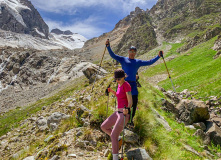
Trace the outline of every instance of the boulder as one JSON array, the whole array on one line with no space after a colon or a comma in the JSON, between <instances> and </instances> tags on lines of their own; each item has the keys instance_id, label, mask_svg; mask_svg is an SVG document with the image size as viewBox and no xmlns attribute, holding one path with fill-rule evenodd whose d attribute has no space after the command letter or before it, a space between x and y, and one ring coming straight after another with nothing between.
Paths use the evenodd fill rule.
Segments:
<instances>
[{"instance_id":1,"label":"boulder","mask_svg":"<svg viewBox=\"0 0 221 160\"><path fill-rule=\"evenodd\" d=\"M138 143L138 135L135 133L129 130L126 129L124 130L125 134L124 136L125 140L126 143L130 143L133 144Z\"/></svg>"},{"instance_id":2,"label":"boulder","mask_svg":"<svg viewBox=\"0 0 221 160\"><path fill-rule=\"evenodd\" d=\"M178 94L172 91L168 91L164 93L165 95L177 104L179 103L181 99L178 95Z\"/></svg>"},{"instance_id":3,"label":"boulder","mask_svg":"<svg viewBox=\"0 0 221 160\"><path fill-rule=\"evenodd\" d=\"M178 109L179 113L179 119L185 123L190 125L194 123L205 121L209 119L210 117L209 113L208 108L203 101L191 100L184 99L175 107Z\"/></svg>"},{"instance_id":4,"label":"boulder","mask_svg":"<svg viewBox=\"0 0 221 160\"><path fill-rule=\"evenodd\" d=\"M15 63L13 66L13 73L16 74L19 72L20 68L20 67L19 63Z\"/></svg>"},{"instance_id":5,"label":"boulder","mask_svg":"<svg viewBox=\"0 0 221 160\"><path fill-rule=\"evenodd\" d=\"M89 79L89 83L93 83L95 80L96 78L97 80L101 78L101 76L107 73L106 71L99 67L99 69L97 66L93 65L88 65L90 66L87 66L82 70L85 76Z\"/></svg>"},{"instance_id":6,"label":"boulder","mask_svg":"<svg viewBox=\"0 0 221 160\"><path fill-rule=\"evenodd\" d=\"M66 157L70 158L68 157L73 158L77 158L76 154L68 154L69 155Z\"/></svg>"},{"instance_id":7,"label":"boulder","mask_svg":"<svg viewBox=\"0 0 221 160\"><path fill-rule=\"evenodd\" d=\"M217 124L220 128L221 126L221 118L217 117L215 117L210 120L213 121L215 124L216 122L216 126Z\"/></svg>"},{"instance_id":8,"label":"boulder","mask_svg":"<svg viewBox=\"0 0 221 160\"><path fill-rule=\"evenodd\" d=\"M58 124L56 123L50 123L50 127L49 127L51 132L56 130L58 128Z\"/></svg>"},{"instance_id":9,"label":"boulder","mask_svg":"<svg viewBox=\"0 0 221 160\"><path fill-rule=\"evenodd\" d=\"M130 150L126 153L127 157L128 160L136 160L134 159L139 160L152 160L152 159L148 154L145 149L139 149L141 148L137 149Z\"/></svg>"},{"instance_id":10,"label":"boulder","mask_svg":"<svg viewBox=\"0 0 221 160\"><path fill-rule=\"evenodd\" d=\"M87 108L85 106L81 105L82 106L77 107L77 114L79 117L85 112L91 113L91 111Z\"/></svg>"},{"instance_id":11,"label":"boulder","mask_svg":"<svg viewBox=\"0 0 221 160\"><path fill-rule=\"evenodd\" d=\"M177 107L176 109L175 105L164 99L162 99L162 106L165 106L167 108L165 110L173 113L178 116L179 113Z\"/></svg>"},{"instance_id":12,"label":"boulder","mask_svg":"<svg viewBox=\"0 0 221 160\"><path fill-rule=\"evenodd\" d=\"M221 143L221 129L214 123L210 121L206 121L207 131L206 129L206 134L208 134L212 142L216 145L220 145Z\"/></svg>"},{"instance_id":13,"label":"boulder","mask_svg":"<svg viewBox=\"0 0 221 160\"><path fill-rule=\"evenodd\" d=\"M59 124L62 119L67 119L71 116L69 115L67 115L63 113L56 112L54 113L50 116L49 117L47 121L47 124L50 128L50 124L53 123Z\"/></svg>"},{"instance_id":14,"label":"boulder","mask_svg":"<svg viewBox=\"0 0 221 160\"><path fill-rule=\"evenodd\" d=\"M198 122L200 123L193 123L193 125L196 129L200 129L204 131L206 130L206 125L202 122Z\"/></svg>"},{"instance_id":15,"label":"boulder","mask_svg":"<svg viewBox=\"0 0 221 160\"><path fill-rule=\"evenodd\" d=\"M199 129L192 135L194 136L198 136L202 138L204 140L206 135L205 134L201 129Z\"/></svg>"},{"instance_id":16,"label":"boulder","mask_svg":"<svg viewBox=\"0 0 221 160\"><path fill-rule=\"evenodd\" d=\"M44 117L39 117L36 122L37 125L40 131L45 131L47 128L48 130L47 121Z\"/></svg>"},{"instance_id":17,"label":"boulder","mask_svg":"<svg viewBox=\"0 0 221 160\"><path fill-rule=\"evenodd\" d=\"M24 159L22 160L35 160L34 156L31 156L27 157Z\"/></svg>"}]
</instances>

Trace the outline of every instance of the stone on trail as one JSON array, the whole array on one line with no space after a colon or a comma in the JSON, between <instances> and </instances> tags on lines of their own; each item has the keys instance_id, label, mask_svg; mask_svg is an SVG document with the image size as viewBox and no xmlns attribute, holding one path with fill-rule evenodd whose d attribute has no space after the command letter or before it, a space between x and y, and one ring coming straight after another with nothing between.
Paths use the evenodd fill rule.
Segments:
<instances>
[{"instance_id":1,"label":"stone on trail","mask_svg":"<svg viewBox=\"0 0 221 160\"><path fill-rule=\"evenodd\" d=\"M34 156L30 156L23 159L24 160L35 160Z\"/></svg>"},{"instance_id":2,"label":"stone on trail","mask_svg":"<svg viewBox=\"0 0 221 160\"><path fill-rule=\"evenodd\" d=\"M125 154L127 155L127 159L130 160L152 160L152 159L148 154L145 149L139 148L137 149L130 150Z\"/></svg>"}]
</instances>

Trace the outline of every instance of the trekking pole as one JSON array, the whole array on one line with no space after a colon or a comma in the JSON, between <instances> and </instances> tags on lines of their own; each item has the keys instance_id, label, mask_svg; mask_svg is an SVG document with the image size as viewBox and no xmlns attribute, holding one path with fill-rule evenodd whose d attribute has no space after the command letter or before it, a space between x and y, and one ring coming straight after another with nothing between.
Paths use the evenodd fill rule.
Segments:
<instances>
[{"instance_id":1,"label":"trekking pole","mask_svg":"<svg viewBox=\"0 0 221 160\"><path fill-rule=\"evenodd\" d=\"M175 87L174 86L170 75L165 61L163 56L163 52L161 51L160 50L160 55L163 59L165 66L167 70L167 72L171 81L172 85L173 88L176 93Z\"/></svg>"},{"instance_id":2,"label":"trekking pole","mask_svg":"<svg viewBox=\"0 0 221 160\"><path fill-rule=\"evenodd\" d=\"M108 96L107 105L106 113L106 117L107 119L108 109L109 97L108 87L109 89L110 87L110 83L105 92L106 97L107 96Z\"/></svg>"},{"instance_id":3,"label":"trekking pole","mask_svg":"<svg viewBox=\"0 0 221 160\"><path fill-rule=\"evenodd\" d=\"M125 119L126 115L124 115L124 121L123 128L124 126L123 130L123 134L122 147L122 153L121 160L125 159L124 158L124 157L123 153L124 155L123 151L124 139L124 135L125 123ZM126 108L126 107L125 106L125 108Z\"/></svg>"},{"instance_id":4,"label":"trekking pole","mask_svg":"<svg viewBox=\"0 0 221 160\"><path fill-rule=\"evenodd\" d=\"M104 52L100 63L99 68L95 76L95 78L92 88L92 93L93 91L94 85L96 81L97 77L97 75L101 67L104 56L106 49L106 45L104 51Z\"/></svg>"}]
</instances>

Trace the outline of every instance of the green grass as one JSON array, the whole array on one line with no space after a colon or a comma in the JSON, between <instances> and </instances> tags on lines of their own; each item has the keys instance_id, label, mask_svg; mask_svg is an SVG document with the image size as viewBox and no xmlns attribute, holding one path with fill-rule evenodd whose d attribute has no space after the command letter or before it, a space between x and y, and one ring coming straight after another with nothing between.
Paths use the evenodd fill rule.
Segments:
<instances>
[{"instance_id":1,"label":"green grass","mask_svg":"<svg viewBox=\"0 0 221 160\"><path fill-rule=\"evenodd\" d=\"M64 98L67 97L73 94L74 91L78 89L83 87L83 83L78 83L82 81L83 80L77 79L79 80L75 80L75 83L67 88L48 98L44 98L29 106L22 107L18 107L15 109L8 112L2 116L0 118L0 136L4 135L5 134L11 130L12 128L16 128L19 127L19 122L20 122L25 119L26 119L37 112L41 110L43 106L47 106L57 101L61 101L63 97Z\"/></svg>"},{"instance_id":2,"label":"green grass","mask_svg":"<svg viewBox=\"0 0 221 160\"><path fill-rule=\"evenodd\" d=\"M160 109L161 103L161 98L166 98L163 94L148 84L141 78L141 83L144 85L139 90L139 101L138 105L139 109L136 114L135 119L135 128L136 132L141 138L141 142L152 158L157 160L166 159L174 160L181 159L205 159L198 156L188 151L184 148L184 145L188 145L190 146L199 153L203 153L203 145L202 140L198 137L192 135L197 130L191 130L186 128L184 124L180 124L176 122L173 114L165 112ZM168 132L156 119L152 110L153 108L158 111L158 113L166 119L173 131ZM219 151L219 147L211 146L212 150Z\"/></svg>"},{"instance_id":3,"label":"green grass","mask_svg":"<svg viewBox=\"0 0 221 160\"><path fill-rule=\"evenodd\" d=\"M220 66L221 62L221 58L213 59L213 57L217 52L211 49L210 49L213 45L217 37L212 39L195 47L184 54L170 61L167 61L166 64L168 68L177 91L179 92L185 89L192 90L198 92L197 97L207 97L212 95L221 96L221 68ZM160 74L167 73L165 66L163 63L148 69L144 74L144 76L151 77L155 75ZM162 81L158 84L167 90L172 90L171 83L169 79L165 79L167 80ZM172 48L170 52L183 45L175 44L177 45L172 45Z\"/></svg>"}]
</instances>

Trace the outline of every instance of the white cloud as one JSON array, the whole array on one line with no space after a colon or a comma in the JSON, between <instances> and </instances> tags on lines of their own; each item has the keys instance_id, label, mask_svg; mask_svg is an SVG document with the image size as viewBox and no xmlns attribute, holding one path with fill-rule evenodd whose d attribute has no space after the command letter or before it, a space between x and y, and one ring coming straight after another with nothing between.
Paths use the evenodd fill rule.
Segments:
<instances>
[{"instance_id":1,"label":"white cloud","mask_svg":"<svg viewBox=\"0 0 221 160\"><path fill-rule=\"evenodd\" d=\"M42 0L30 0L36 7L48 12L59 13L70 14L74 14L78 8L84 7L82 8L100 7L104 7L107 9L109 9L113 11L111 12L121 11L128 14L130 11L134 10L137 6L144 9L149 8L149 10L152 6L152 4L157 2L157 0L107 0L109 1L105 0L72 0L46 0L48 1ZM145 6L147 8L142 8Z\"/></svg>"},{"instance_id":2,"label":"white cloud","mask_svg":"<svg viewBox=\"0 0 221 160\"><path fill-rule=\"evenodd\" d=\"M45 19L45 20L48 25L51 31L51 29L53 29L57 28L64 31L66 30L70 30L74 33L78 33L86 37L87 38L91 38L95 37L104 33L106 31L102 28L98 27L95 25L93 24L99 23L98 20L98 18L90 17L88 19L80 21L75 22L71 24L70 23L68 24L63 23L63 22L51 20L49 19Z\"/></svg>"},{"instance_id":3,"label":"white cloud","mask_svg":"<svg viewBox=\"0 0 221 160\"><path fill-rule=\"evenodd\" d=\"M145 10L148 8L150 9L158 0L99 0L43 0L30 0L36 8L41 10L47 13L47 17L44 17L45 22L47 23L50 29L58 28L62 30L70 30L75 33L78 33L88 38L96 37L108 31L107 28L113 26L112 30L115 24L111 24L114 22L109 21L111 15L112 20L117 16L115 23L122 19L126 16L137 7L139 7ZM56 13L57 15L68 16L69 18L65 18L62 20L52 20L49 13ZM73 15L72 21L67 23L67 19L70 19ZM84 14L87 13L88 15Z\"/></svg>"}]
</instances>

